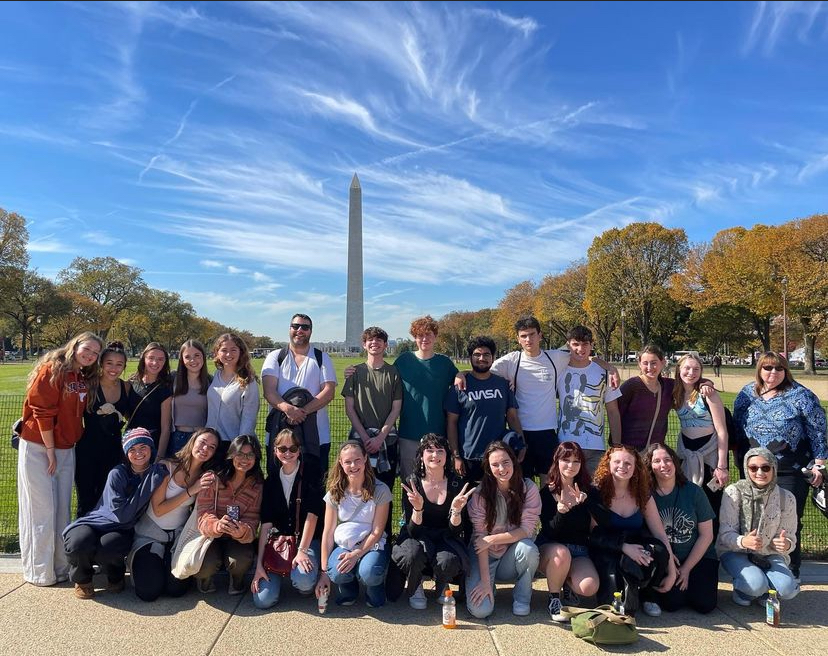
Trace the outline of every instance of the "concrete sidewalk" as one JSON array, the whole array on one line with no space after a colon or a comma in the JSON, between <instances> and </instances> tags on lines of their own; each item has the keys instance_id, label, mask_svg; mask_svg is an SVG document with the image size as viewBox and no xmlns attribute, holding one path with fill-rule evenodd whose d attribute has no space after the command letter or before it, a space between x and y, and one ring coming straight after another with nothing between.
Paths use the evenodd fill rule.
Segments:
<instances>
[{"instance_id":1,"label":"concrete sidewalk","mask_svg":"<svg viewBox=\"0 0 828 656\"><path fill-rule=\"evenodd\" d=\"M226 575L217 576L219 592L203 596L194 591L179 599L162 599L150 604L139 601L130 587L122 594L106 594L102 577L95 578L98 593L93 601L76 600L69 584L42 589L22 582L17 559L6 556L0 559L0 615L5 632L0 643L0 655L82 654L87 656L122 654L201 656L280 653L287 654L386 654L420 656L435 654L473 654L477 656L502 656L555 653L570 656L599 653L596 647L575 638L568 627L551 623L545 609L545 581L536 579L532 615L522 618L512 616L510 589L498 590L495 614L487 621L474 621L461 605L458 609L458 630L446 631L440 625L440 609L429 590L429 609L414 612L405 600L372 610L360 600L353 607L339 608L332 603L326 616L317 615L315 600L302 597L284 587L281 603L271 611L258 611L248 595L230 598L226 593ZM720 583L718 608L706 617L686 610L652 619L642 614L638 619L641 638L636 644L607 650L619 653L664 653L736 656L754 656L761 654L821 655L828 615L828 564L809 562L803 568L803 590L796 599L783 603L781 628L775 629L764 624L764 609L757 606L742 609L730 601L730 584Z\"/></svg>"}]
</instances>

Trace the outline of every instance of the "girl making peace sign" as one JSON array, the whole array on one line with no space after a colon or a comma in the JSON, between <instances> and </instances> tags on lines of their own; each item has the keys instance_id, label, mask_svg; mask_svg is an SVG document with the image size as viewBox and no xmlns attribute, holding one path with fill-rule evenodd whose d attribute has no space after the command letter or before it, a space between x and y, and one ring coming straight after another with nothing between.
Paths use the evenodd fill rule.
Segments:
<instances>
[{"instance_id":1,"label":"girl making peace sign","mask_svg":"<svg viewBox=\"0 0 828 656\"><path fill-rule=\"evenodd\" d=\"M449 583L460 573L469 571L467 551L463 539L463 511L473 491L456 476L448 458L449 446L445 437L428 432L421 440L414 461L414 474L403 487L413 511L407 524L401 529L398 540L392 551L392 558L407 580L407 591L411 607L419 610L427 608L427 601L422 585L423 574L428 566L433 572L436 589L441 596Z\"/></svg>"}]
</instances>

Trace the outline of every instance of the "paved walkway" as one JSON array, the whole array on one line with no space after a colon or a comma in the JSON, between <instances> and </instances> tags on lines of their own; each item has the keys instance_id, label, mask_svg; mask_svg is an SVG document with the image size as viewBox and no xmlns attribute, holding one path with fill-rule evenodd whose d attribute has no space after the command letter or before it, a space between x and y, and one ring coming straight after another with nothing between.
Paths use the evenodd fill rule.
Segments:
<instances>
[{"instance_id":1,"label":"paved walkway","mask_svg":"<svg viewBox=\"0 0 828 656\"><path fill-rule=\"evenodd\" d=\"M414 612L404 600L378 609L368 609L361 601L349 608L330 607L327 615L318 616L314 600L300 597L291 590L285 592L279 605L271 611L258 611L249 596L228 597L225 577L218 575L219 592L208 596L192 592L180 599L163 599L151 604L140 602L129 587L122 594L106 594L102 577L95 578L99 592L93 601L76 600L68 583L51 588L37 588L21 581L18 561L12 557L0 558L0 615L4 634L0 643L0 654L8 656L66 654L100 655L135 654L158 656L210 656L335 654L414 656L440 655L511 656L530 654L557 654L568 656L599 653L599 649L574 637L568 627L551 624L545 610L545 582L536 579L532 614L524 619L512 616L509 590L498 590L494 615L487 621L473 621L463 607L458 609L458 629L451 632L440 627L440 610L429 591L429 609ZM754 656L760 655L823 656L828 615L828 563L807 563L803 570L803 591L796 599L783 603L781 629L765 626L763 607L740 608L730 601L730 585L720 584L718 608L706 617L690 612L666 613L659 618L639 617L640 641L634 645L609 649L613 652L713 656Z\"/></svg>"}]
</instances>

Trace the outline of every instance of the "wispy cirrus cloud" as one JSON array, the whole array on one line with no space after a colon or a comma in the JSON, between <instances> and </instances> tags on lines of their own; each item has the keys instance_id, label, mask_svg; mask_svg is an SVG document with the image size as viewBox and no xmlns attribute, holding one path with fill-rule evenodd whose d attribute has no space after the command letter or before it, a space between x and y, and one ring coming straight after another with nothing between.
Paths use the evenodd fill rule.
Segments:
<instances>
[{"instance_id":1,"label":"wispy cirrus cloud","mask_svg":"<svg viewBox=\"0 0 828 656\"><path fill-rule=\"evenodd\" d=\"M825 39L828 33L824 24L821 29L817 27L818 23L824 23L828 12L824 2L789 2L785 1L771 2L757 2L742 49L744 54L749 54L758 47L766 56L772 54L781 39L792 36L801 43L805 43L810 39Z\"/></svg>"}]
</instances>

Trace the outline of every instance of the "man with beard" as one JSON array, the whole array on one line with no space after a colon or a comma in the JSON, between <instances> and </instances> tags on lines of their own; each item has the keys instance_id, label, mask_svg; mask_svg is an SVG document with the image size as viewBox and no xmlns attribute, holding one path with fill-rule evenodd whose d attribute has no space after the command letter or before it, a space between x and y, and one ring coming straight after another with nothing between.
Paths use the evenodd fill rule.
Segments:
<instances>
[{"instance_id":1,"label":"man with beard","mask_svg":"<svg viewBox=\"0 0 828 656\"><path fill-rule=\"evenodd\" d=\"M507 380L490 371L496 351L496 346L492 338L482 336L471 339L467 347L467 352L473 369L466 377L465 389L449 388L443 404L447 414L447 437L451 449L455 472L471 481L478 482L482 477L482 456L487 446L493 441L503 440L517 452L519 461L523 460L525 449L522 430L517 412L517 402ZM506 422L511 430L507 432Z\"/></svg>"},{"instance_id":2,"label":"man with beard","mask_svg":"<svg viewBox=\"0 0 828 656\"><path fill-rule=\"evenodd\" d=\"M312 332L312 321L307 314L295 314L291 320L289 332L289 346L270 353L264 361L261 373L264 396L271 406L285 414L290 425L300 425L310 414L315 413L319 438L320 463L323 475L327 472L330 447L330 423L326 407L333 399L337 382L333 364L328 354L310 346L310 339ZM295 407L281 396L293 387L302 387L313 395L314 399L302 407Z\"/></svg>"}]
</instances>

